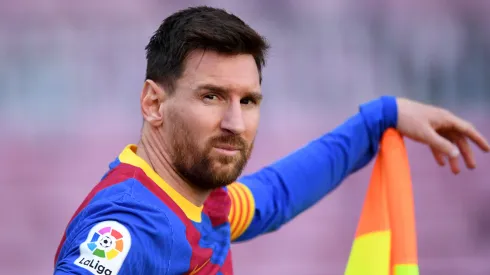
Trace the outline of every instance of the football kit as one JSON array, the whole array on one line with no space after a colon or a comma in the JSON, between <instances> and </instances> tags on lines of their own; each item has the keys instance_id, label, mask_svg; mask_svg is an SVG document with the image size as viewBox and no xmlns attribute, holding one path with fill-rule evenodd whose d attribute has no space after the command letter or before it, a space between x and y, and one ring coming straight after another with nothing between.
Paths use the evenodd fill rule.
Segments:
<instances>
[{"instance_id":1,"label":"football kit","mask_svg":"<svg viewBox=\"0 0 490 275\"><path fill-rule=\"evenodd\" d=\"M54 274L168 274L216 274L229 275L233 273L230 243L249 240L259 235L274 231L317 202L336 187L349 175L365 166L376 154L382 134L390 127L397 127L397 108L395 97L382 97L360 106L360 111L340 126L276 162L254 173L246 175L226 187L213 190L202 206L194 205L174 189L152 169L150 165L136 154L137 145L128 145L110 165L108 171L101 180L91 191L76 211L66 228L55 257Z\"/></svg>"}]
</instances>

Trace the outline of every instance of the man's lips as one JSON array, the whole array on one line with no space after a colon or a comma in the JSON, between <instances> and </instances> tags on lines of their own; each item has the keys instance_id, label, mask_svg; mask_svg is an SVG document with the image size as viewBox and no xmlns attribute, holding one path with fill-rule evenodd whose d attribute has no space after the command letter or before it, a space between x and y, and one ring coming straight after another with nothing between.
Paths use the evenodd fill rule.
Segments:
<instances>
[{"instance_id":1,"label":"man's lips","mask_svg":"<svg viewBox=\"0 0 490 275\"><path fill-rule=\"evenodd\" d=\"M218 144L214 146L213 145L214 150L220 154L230 156L234 156L240 153L243 149L243 148L244 147L235 145L227 144Z\"/></svg>"},{"instance_id":2,"label":"man's lips","mask_svg":"<svg viewBox=\"0 0 490 275\"><path fill-rule=\"evenodd\" d=\"M213 146L214 148L229 151L239 151L243 149L241 148L243 147L234 145L226 144L220 144Z\"/></svg>"}]
</instances>

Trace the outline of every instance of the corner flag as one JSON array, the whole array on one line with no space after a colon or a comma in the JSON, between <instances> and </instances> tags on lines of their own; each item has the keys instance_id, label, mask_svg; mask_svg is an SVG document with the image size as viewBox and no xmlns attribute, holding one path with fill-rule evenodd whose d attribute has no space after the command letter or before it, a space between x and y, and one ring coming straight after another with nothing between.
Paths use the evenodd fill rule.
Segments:
<instances>
[{"instance_id":1,"label":"corner flag","mask_svg":"<svg viewBox=\"0 0 490 275\"><path fill-rule=\"evenodd\" d=\"M383 136L371 177L358 225L357 230L345 272L345 275L419 275L417 252L414 207L412 187L408 159L403 139L395 129L389 129Z\"/></svg>"}]
</instances>

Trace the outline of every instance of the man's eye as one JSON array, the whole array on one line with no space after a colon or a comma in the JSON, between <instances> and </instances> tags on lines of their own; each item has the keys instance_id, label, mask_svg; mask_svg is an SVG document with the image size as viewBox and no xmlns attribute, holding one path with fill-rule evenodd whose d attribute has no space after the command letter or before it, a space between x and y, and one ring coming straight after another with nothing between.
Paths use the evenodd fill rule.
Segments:
<instances>
[{"instance_id":1,"label":"man's eye","mask_svg":"<svg viewBox=\"0 0 490 275\"><path fill-rule=\"evenodd\" d=\"M256 101L254 99L250 98L243 98L240 102L245 105L256 104Z\"/></svg>"},{"instance_id":2,"label":"man's eye","mask_svg":"<svg viewBox=\"0 0 490 275\"><path fill-rule=\"evenodd\" d=\"M205 95L204 98L204 99L209 100L217 100L218 98L218 96L213 94L207 94L209 95Z\"/></svg>"}]
</instances>

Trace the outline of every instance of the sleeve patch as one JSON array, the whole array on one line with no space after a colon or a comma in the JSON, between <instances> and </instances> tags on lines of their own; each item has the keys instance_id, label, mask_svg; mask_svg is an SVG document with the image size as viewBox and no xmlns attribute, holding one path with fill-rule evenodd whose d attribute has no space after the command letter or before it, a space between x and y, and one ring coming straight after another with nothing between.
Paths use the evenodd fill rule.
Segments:
<instances>
[{"instance_id":1,"label":"sleeve patch","mask_svg":"<svg viewBox=\"0 0 490 275\"><path fill-rule=\"evenodd\" d=\"M79 248L80 252L80 256L75 260L74 264L87 270L93 274L114 275L118 273L131 247L131 236L128 229L123 225L115 221L103 221L92 227L85 242L81 243Z\"/></svg>"},{"instance_id":2,"label":"sleeve patch","mask_svg":"<svg viewBox=\"0 0 490 275\"><path fill-rule=\"evenodd\" d=\"M243 234L251 223L253 219L255 211L255 202L252 194L248 187L243 184L239 183L234 183L228 186L228 193L232 202L230 211L229 218L231 229L231 240L235 240Z\"/></svg>"}]
</instances>

